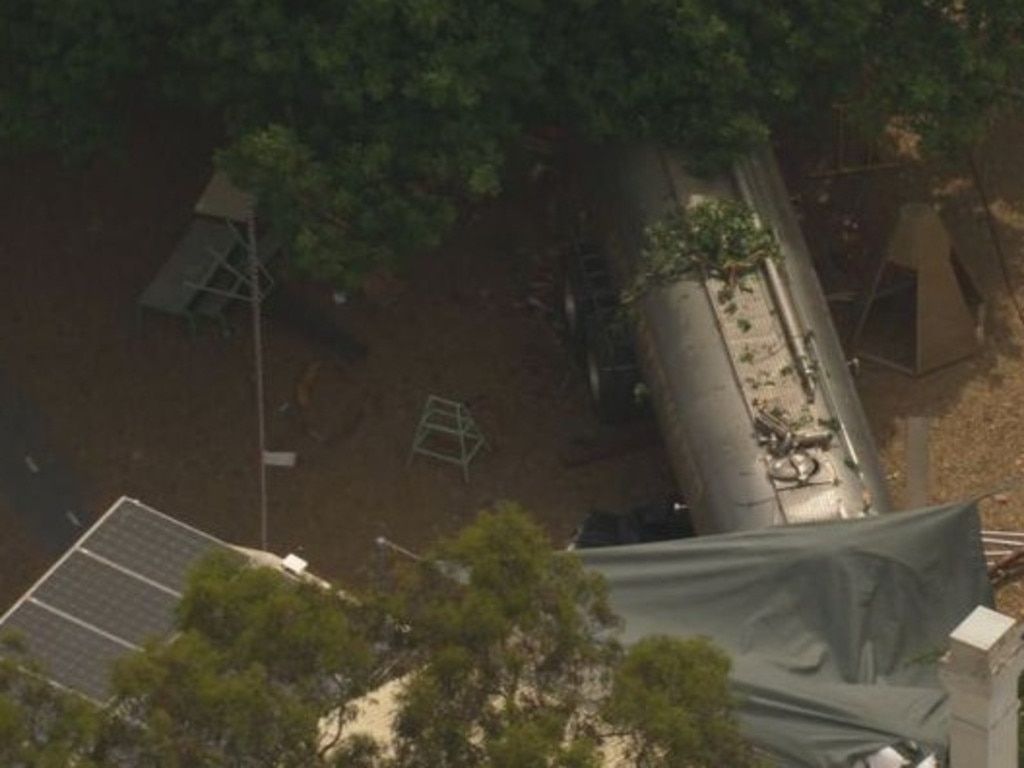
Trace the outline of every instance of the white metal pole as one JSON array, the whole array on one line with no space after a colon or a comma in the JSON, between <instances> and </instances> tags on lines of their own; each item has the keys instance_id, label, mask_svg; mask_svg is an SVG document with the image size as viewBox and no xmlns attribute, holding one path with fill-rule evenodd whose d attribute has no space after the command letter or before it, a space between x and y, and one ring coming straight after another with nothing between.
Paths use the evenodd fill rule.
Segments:
<instances>
[{"instance_id":1,"label":"white metal pole","mask_svg":"<svg viewBox=\"0 0 1024 768\"><path fill-rule=\"evenodd\" d=\"M268 551L268 515L266 461L266 434L264 396L260 272L260 264L257 251L254 202L250 202L247 219L247 237L248 241L254 357L255 396L257 413L259 488L260 544L264 551Z\"/></svg>"}]
</instances>

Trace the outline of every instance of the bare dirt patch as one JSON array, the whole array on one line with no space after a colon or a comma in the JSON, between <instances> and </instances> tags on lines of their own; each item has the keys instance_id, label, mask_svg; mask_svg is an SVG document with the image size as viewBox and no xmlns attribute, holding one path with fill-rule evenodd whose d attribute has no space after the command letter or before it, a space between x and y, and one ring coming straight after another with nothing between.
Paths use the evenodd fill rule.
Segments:
<instances>
[{"instance_id":1,"label":"bare dirt patch","mask_svg":"<svg viewBox=\"0 0 1024 768\"><path fill-rule=\"evenodd\" d=\"M369 348L368 357L354 362L268 318L263 328L268 448L298 453L295 469L268 468L268 531L271 550L298 553L329 578L365 579L378 535L418 550L499 499L515 500L533 513L557 540L565 540L588 507L616 509L650 501L670 492L669 473L655 439L597 462L567 466L565 460L580 444L607 436L589 410L581 380L545 308L552 301L557 236L547 227L543 187L526 180L504 199L467 214L448 244L399 279L376 280L365 293L337 306L326 287L295 282L290 289ZM245 306L232 316L237 332L225 339L212 324L191 340L183 323L167 316L137 316L135 300L169 253L210 173L211 133L194 121L155 116L141 124L122 154L70 169L37 157L5 163L0 218L0 367L45 417L58 452L80 478L86 518L98 515L124 493L231 542L256 547L261 532L251 327ZM422 457L406 462L422 404L429 393L467 402L492 448L473 461L468 484L458 467ZM23 519L5 507L0 594L8 605L56 556L34 545Z\"/></svg>"},{"instance_id":2,"label":"bare dirt patch","mask_svg":"<svg viewBox=\"0 0 1024 768\"><path fill-rule=\"evenodd\" d=\"M269 469L269 545L274 551L300 553L326 576L353 581L368 576L378 535L418 550L499 498L520 501L558 539L566 539L582 512L591 507L622 508L661 497L672 489L662 450L641 430L611 436L631 450L577 466L580 449L610 435L591 416L580 377L549 316L559 235L549 227L544 186L523 180L505 198L467 214L448 244L402 277L376 280L365 293L337 306L324 286L294 282L290 288L370 349L367 358L355 362L268 319L265 328L266 408L270 449L298 452L295 469ZM245 308L234 316L237 332L226 339L211 325L194 339L171 317L136 317L135 299L167 256L210 172L211 133L195 120L155 116L141 124L122 154L73 169L37 157L5 162L0 215L0 367L43 414L59 453L81 481L87 517L97 515L125 493L234 543L258 546L260 535L252 341ZM858 382L899 503L903 486L903 424L909 415L932 415L932 499L937 502L983 493L1020 477L1024 461L1024 329L1012 298L1024 301L1024 122L1008 119L975 153L1001 249L996 250L969 166L927 167L908 160L895 169L835 178L820 202L821 184L796 167L790 177L814 251L827 269L863 274L866 256L883 248L900 202L925 199L939 206L965 264L983 288L989 306L985 349L976 357L917 379L866 363ZM430 393L467 402L492 447L472 464L470 483L463 483L458 468L422 457L406 463L422 402ZM54 559L33 540L23 519L4 506L0 595L7 605ZM1022 494L1013 489L982 505L987 525L1024 530ZM863 240L855 249L835 236L846 216L856 217ZM1002 607L1024 616L1016 587L1000 593Z\"/></svg>"}]
</instances>

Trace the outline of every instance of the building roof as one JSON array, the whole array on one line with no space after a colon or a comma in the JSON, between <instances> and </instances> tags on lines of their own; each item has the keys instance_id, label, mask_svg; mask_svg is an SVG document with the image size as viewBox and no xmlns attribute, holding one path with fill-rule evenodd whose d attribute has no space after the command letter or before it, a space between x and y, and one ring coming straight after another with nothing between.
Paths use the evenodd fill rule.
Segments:
<instances>
[{"instance_id":1,"label":"building roof","mask_svg":"<svg viewBox=\"0 0 1024 768\"><path fill-rule=\"evenodd\" d=\"M17 633L30 655L40 662L52 681L103 705L110 697L110 674L114 661L140 648L148 639L169 637L174 631L174 609L183 593L189 569L206 554L217 549L232 550L232 546L132 499L122 496L22 598L0 618L0 636Z\"/></svg>"}]
</instances>

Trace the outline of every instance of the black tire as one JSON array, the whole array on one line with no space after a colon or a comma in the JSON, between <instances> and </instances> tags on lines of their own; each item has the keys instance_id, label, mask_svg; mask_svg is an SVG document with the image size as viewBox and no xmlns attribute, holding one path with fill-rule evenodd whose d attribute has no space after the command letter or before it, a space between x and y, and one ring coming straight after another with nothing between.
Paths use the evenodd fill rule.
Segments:
<instances>
[{"instance_id":1,"label":"black tire","mask_svg":"<svg viewBox=\"0 0 1024 768\"><path fill-rule=\"evenodd\" d=\"M566 258L563 270L561 305L561 315L565 330L566 341L571 350L577 355L581 355L585 347L585 299L583 295L583 283L579 267L575 260L575 254L569 253Z\"/></svg>"},{"instance_id":2,"label":"black tire","mask_svg":"<svg viewBox=\"0 0 1024 768\"><path fill-rule=\"evenodd\" d=\"M608 268L603 256L590 244L574 242L564 259L561 304L561 314L568 344L581 361L585 358L586 342L586 329L590 318L595 312L605 310L615 306L617 300Z\"/></svg>"},{"instance_id":3,"label":"black tire","mask_svg":"<svg viewBox=\"0 0 1024 768\"><path fill-rule=\"evenodd\" d=\"M641 380L629 334L614 327L607 312L595 312L588 319L586 327L586 353L585 358L588 388L594 410L600 420L607 423L618 423L635 418L643 412L643 408L637 397L637 388Z\"/></svg>"}]
</instances>

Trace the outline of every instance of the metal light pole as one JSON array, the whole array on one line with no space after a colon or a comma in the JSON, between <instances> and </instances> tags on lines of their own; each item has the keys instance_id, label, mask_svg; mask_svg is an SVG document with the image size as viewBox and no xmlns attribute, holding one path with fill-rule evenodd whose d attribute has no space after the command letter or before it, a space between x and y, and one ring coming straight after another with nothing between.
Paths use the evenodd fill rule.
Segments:
<instances>
[{"instance_id":1,"label":"metal light pole","mask_svg":"<svg viewBox=\"0 0 1024 768\"><path fill-rule=\"evenodd\" d=\"M259 485L260 541L261 550L268 550L268 529L266 455L265 447L266 433L264 398L262 339L260 272L260 265L257 250L254 201L250 201L247 218L248 261L252 317L254 356L255 396L257 413Z\"/></svg>"}]
</instances>

